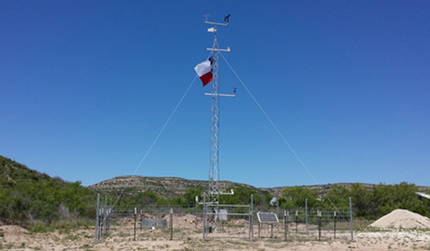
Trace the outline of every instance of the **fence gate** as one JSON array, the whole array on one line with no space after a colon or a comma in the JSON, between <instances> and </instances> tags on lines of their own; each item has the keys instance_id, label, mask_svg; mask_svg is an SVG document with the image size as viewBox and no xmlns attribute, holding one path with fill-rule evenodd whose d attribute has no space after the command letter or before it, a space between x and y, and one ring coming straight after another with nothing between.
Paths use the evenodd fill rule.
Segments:
<instances>
[{"instance_id":1,"label":"fence gate","mask_svg":"<svg viewBox=\"0 0 430 251\"><path fill-rule=\"evenodd\" d=\"M215 205L209 204L204 204L203 221L203 239L212 238L245 238L253 240L253 212L252 205L231 205L219 204Z\"/></svg>"}]
</instances>

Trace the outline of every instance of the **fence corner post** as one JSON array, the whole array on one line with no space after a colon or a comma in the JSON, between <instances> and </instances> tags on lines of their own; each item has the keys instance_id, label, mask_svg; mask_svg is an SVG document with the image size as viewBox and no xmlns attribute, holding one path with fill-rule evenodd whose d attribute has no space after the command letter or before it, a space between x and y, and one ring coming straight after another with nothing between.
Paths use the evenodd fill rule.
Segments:
<instances>
[{"instance_id":1,"label":"fence corner post","mask_svg":"<svg viewBox=\"0 0 430 251\"><path fill-rule=\"evenodd\" d=\"M137 214L137 209L135 206L134 211L134 241L136 241L136 228Z\"/></svg>"},{"instance_id":2,"label":"fence corner post","mask_svg":"<svg viewBox=\"0 0 430 251\"><path fill-rule=\"evenodd\" d=\"M250 223L250 230L251 242L253 242L254 238L254 231L253 216L253 194L251 194L251 202L250 209L251 207Z\"/></svg>"},{"instance_id":3,"label":"fence corner post","mask_svg":"<svg viewBox=\"0 0 430 251\"><path fill-rule=\"evenodd\" d=\"M318 224L318 233L319 241L321 241L321 235L322 219L322 215L321 211L317 210Z\"/></svg>"},{"instance_id":4,"label":"fence corner post","mask_svg":"<svg viewBox=\"0 0 430 251\"><path fill-rule=\"evenodd\" d=\"M349 198L350 214L350 219L351 235L351 242L354 242L353 235L353 221L352 208L351 197Z\"/></svg>"},{"instance_id":5,"label":"fence corner post","mask_svg":"<svg viewBox=\"0 0 430 251\"><path fill-rule=\"evenodd\" d=\"M170 240L173 240L173 208L171 208L170 211L170 222L171 236Z\"/></svg>"},{"instance_id":6,"label":"fence corner post","mask_svg":"<svg viewBox=\"0 0 430 251\"><path fill-rule=\"evenodd\" d=\"M195 225L195 229L197 232L198 225L197 220L198 222L198 196L196 196L195 198L196 204L195 202L196 212Z\"/></svg>"},{"instance_id":7,"label":"fence corner post","mask_svg":"<svg viewBox=\"0 0 430 251\"><path fill-rule=\"evenodd\" d=\"M310 234L309 233L308 228L308 212L307 201L307 197L305 200L305 213L306 217L305 215L306 219L306 235Z\"/></svg>"},{"instance_id":8,"label":"fence corner post","mask_svg":"<svg viewBox=\"0 0 430 251\"><path fill-rule=\"evenodd\" d=\"M203 197L203 240L205 240L206 236L206 194L204 194Z\"/></svg>"},{"instance_id":9,"label":"fence corner post","mask_svg":"<svg viewBox=\"0 0 430 251\"><path fill-rule=\"evenodd\" d=\"M95 230L95 243L97 243L98 237L98 232L99 216L99 207L100 195L98 192L97 203L96 217Z\"/></svg>"}]
</instances>

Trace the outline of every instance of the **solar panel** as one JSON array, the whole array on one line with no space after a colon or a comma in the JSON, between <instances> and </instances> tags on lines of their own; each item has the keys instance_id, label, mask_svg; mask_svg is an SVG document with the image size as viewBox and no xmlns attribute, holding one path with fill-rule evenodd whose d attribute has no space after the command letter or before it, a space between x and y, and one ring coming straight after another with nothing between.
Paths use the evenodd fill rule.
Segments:
<instances>
[{"instance_id":1,"label":"solar panel","mask_svg":"<svg viewBox=\"0 0 430 251\"><path fill-rule=\"evenodd\" d=\"M257 212L257 216L260 223L279 223L277 215L275 213L271 213Z\"/></svg>"}]
</instances>

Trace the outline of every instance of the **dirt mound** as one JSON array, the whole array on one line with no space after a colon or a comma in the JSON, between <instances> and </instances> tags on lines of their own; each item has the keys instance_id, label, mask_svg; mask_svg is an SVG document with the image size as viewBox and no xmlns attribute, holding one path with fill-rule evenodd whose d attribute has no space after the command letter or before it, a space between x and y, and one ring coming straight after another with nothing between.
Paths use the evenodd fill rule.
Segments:
<instances>
[{"instance_id":1,"label":"dirt mound","mask_svg":"<svg viewBox=\"0 0 430 251\"><path fill-rule=\"evenodd\" d=\"M173 227L176 228L176 227L189 228L195 227L196 218L195 215L188 214L181 216L173 215ZM167 220L168 226L170 226L170 215L166 215L162 218ZM199 218L198 221L201 221L201 218Z\"/></svg>"},{"instance_id":2,"label":"dirt mound","mask_svg":"<svg viewBox=\"0 0 430 251\"><path fill-rule=\"evenodd\" d=\"M4 225L0 227L5 233L10 234L15 234L28 233L28 231L26 229L16 225Z\"/></svg>"},{"instance_id":3,"label":"dirt mound","mask_svg":"<svg viewBox=\"0 0 430 251\"><path fill-rule=\"evenodd\" d=\"M411 212L407 210L397 209L382 217L370 225L368 227L389 228L400 228L417 229L430 228L430 219L419 214Z\"/></svg>"}]
</instances>

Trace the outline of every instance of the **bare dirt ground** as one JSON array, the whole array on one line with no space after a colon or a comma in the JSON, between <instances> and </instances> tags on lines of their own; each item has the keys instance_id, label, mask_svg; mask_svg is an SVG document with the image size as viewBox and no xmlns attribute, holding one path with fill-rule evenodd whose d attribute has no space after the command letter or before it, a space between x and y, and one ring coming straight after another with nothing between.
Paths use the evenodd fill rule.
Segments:
<instances>
[{"instance_id":1,"label":"bare dirt ground","mask_svg":"<svg viewBox=\"0 0 430 251\"><path fill-rule=\"evenodd\" d=\"M272 251L276 250L321 251L356 250L371 251L394 250L430 250L430 229L386 229L366 228L362 231L354 231L354 241L351 242L350 233L346 232L340 233L337 239L325 236L319 241L317 231L313 229L309 231L309 235L294 233L295 228L291 229L286 241L282 226L280 232L275 231L274 238L270 238L270 228L266 226L261 233L263 238L258 238L258 228L254 226L254 243L247 239L224 239L212 238L204 241L200 221L198 231L195 230L195 217L190 215L174 217L173 240L170 240L171 234L170 228L158 229L136 230L136 241L134 241L134 219L124 219L112 225L110 233L106 235L96 243L94 239L95 229L91 228L74 230L64 230L46 233L30 233L26 230L18 226L0 226L4 234L0 239L0 250L50 250L54 251L73 250L96 250L100 251L117 250L209 250L225 250L229 251L244 250ZM245 222L240 221L236 222L232 221L230 225L234 226L243 225L242 230L226 232L229 237L245 232L244 236L249 235Z\"/></svg>"}]
</instances>

